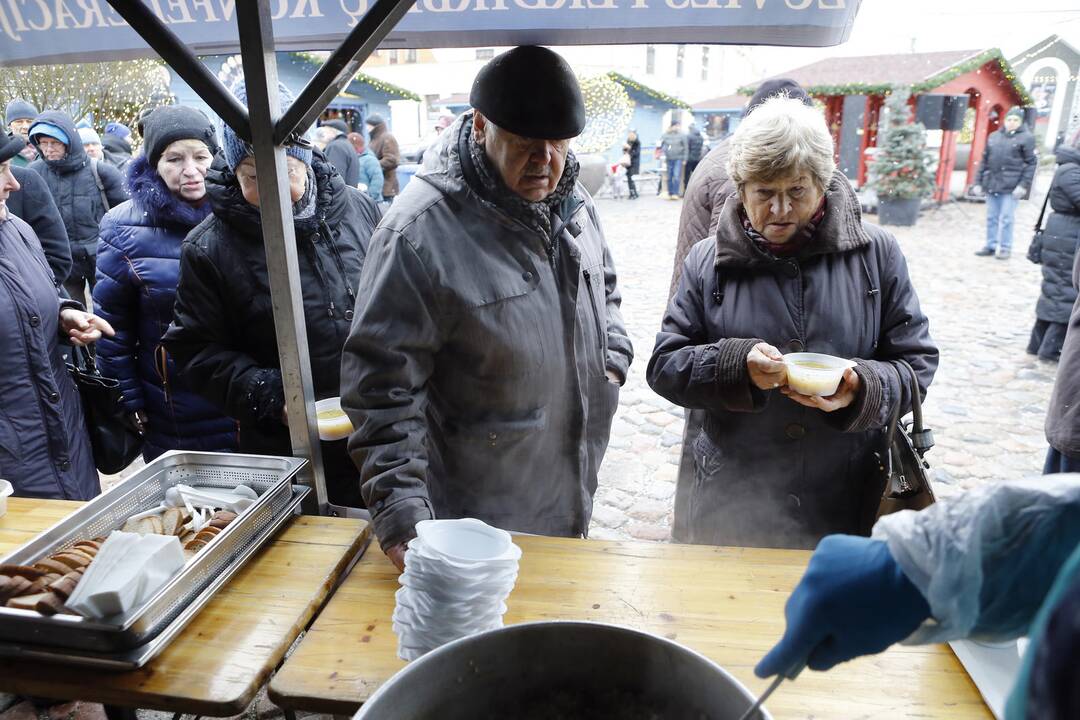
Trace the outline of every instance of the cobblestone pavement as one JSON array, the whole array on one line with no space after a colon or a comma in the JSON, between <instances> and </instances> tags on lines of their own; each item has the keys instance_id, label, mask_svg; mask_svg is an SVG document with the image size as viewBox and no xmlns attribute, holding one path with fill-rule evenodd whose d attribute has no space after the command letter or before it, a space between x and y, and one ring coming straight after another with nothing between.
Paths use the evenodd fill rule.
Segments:
<instances>
[{"instance_id":1,"label":"cobblestone pavement","mask_svg":"<svg viewBox=\"0 0 1080 720\"><path fill-rule=\"evenodd\" d=\"M1056 367L1024 353L1041 281L1040 269L1024 258L1038 208L1034 201L1021 203L1016 216L1013 258L1007 262L973 256L984 239L985 205L955 202L923 213L914 228L892 228L908 259L911 275L941 354L941 362L924 407L924 420L933 430L938 444L928 455L937 492L942 497L983 483L1041 472L1046 446L1042 426ZM645 196L636 201L598 200L598 207L615 260L623 296L623 314L637 353L614 422L611 442L600 474L591 537L669 540L676 477L683 430L683 411L652 392L645 380L645 370L667 301L681 202ZM1048 176L1037 187L1048 187Z\"/></svg>"}]
</instances>

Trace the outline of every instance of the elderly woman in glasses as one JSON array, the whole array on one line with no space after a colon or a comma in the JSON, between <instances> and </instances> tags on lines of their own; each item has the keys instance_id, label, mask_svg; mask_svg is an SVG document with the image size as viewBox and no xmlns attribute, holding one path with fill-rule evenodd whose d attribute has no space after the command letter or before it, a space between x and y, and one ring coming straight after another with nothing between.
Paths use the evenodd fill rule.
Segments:
<instances>
[{"instance_id":1,"label":"elderly woman in glasses","mask_svg":"<svg viewBox=\"0 0 1080 720\"><path fill-rule=\"evenodd\" d=\"M188 385L238 423L239 452L278 455L292 455L262 232L257 167L250 147L227 126L222 129L224 162L216 161L205 179L213 215L188 234L181 253L180 273L172 323L163 341ZM339 396L341 352L351 324L356 289L370 236L381 215L373 200L347 184L323 155L304 144L288 146L286 159L312 375L316 399ZM346 451L346 440L322 443L329 501L361 508L359 475ZM232 91L246 104L246 91L242 82ZM292 99L285 88L280 87L283 104Z\"/></svg>"},{"instance_id":2,"label":"elderly woman in glasses","mask_svg":"<svg viewBox=\"0 0 1080 720\"><path fill-rule=\"evenodd\" d=\"M880 496L882 475L875 455L884 449L884 429L896 404L905 412L911 403L911 381L895 361L906 360L917 373L920 394L930 385L939 360L898 243L887 231L861 220L859 203L846 178L835 168L833 142L821 112L781 95L765 102L739 126L731 141L729 172L737 189L724 204L715 236L701 240L688 255L680 284L666 311L648 368L648 382L659 394L685 407L705 410L704 430L694 441L695 477L677 488L676 532L696 543L769 547L811 548L827 533L864 531ZM833 395L803 396L789 387L783 353L818 352L855 360Z\"/></svg>"}]
</instances>

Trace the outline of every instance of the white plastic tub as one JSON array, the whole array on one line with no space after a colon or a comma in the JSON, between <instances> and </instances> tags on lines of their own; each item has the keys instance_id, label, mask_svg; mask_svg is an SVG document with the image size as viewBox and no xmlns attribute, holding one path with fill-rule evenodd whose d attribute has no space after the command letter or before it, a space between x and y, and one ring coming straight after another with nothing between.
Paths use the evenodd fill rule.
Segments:
<instances>
[{"instance_id":1,"label":"white plastic tub","mask_svg":"<svg viewBox=\"0 0 1080 720\"><path fill-rule=\"evenodd\" d=\"M6 514L7 508L7 499L13 492L13 487L10 482L2 479L0 479L0 517L2 517Z\"/></svg>"},{"instance_id":2,"label":"white plastic tub","mask_svg":"<svg viewBox=\"0 0 1080 720\"><path fill-rule=\"evenodd\" d=\"M348 417L341 408L340 397L335 397L322 400L316 402L315 407L320 439L324 441L334 441L347 438L353 432L353 427Z\"/></svg>"},{"instance_id":3,"label":"white plastic tub","mask_svg":"<svg viewBox=\"0 0 1080 720\"><path fill-rule=\"evenodd\" d=\"M803 395L827 397L835 393L847 368L855 367L856 363L850 360L829 355L816 353L792 353L784 356L784 361L787 368L788 387Z\"/></svg>"}]
</instances>

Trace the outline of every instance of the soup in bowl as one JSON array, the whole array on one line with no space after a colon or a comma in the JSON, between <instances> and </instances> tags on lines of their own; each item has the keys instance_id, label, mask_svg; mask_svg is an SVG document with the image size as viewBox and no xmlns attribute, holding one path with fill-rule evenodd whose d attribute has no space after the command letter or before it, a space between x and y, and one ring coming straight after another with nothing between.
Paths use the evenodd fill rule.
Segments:
<instances>
[{"instance_id":1,"label":"soup in bowl","mask_svg":"<svg viewBox=\"0 0 1080 720\"><path fill-rule=\"evenodd\" d=\"M794 391L806 396L831 396L837 391L845 370L856 366L856 363L850 360L830 355L804 352L784 355L784 360L787 370L788 386Z\"/></svg>"}]
</instances>

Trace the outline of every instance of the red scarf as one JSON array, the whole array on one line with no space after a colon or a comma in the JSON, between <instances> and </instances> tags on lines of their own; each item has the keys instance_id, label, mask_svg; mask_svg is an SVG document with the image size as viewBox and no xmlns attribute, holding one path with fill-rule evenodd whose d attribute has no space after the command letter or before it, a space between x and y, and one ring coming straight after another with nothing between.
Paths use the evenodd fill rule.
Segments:
<instances>
[{"instance_id":1,"label":"red scarf","mask_svg":"<svg viewBox=\"0 0 1080 720\"><path fill-rule=\"evenodd\" d=\"M746 236L762 249L775 257L789 257L797 255L813 238L817 228L824 216L826 208L826 202L824 196L818 209L809 221L788 240L782 243L771 243L753 227L743 207L739 208L740 217Z\"/></svg>"}]
</instances>

